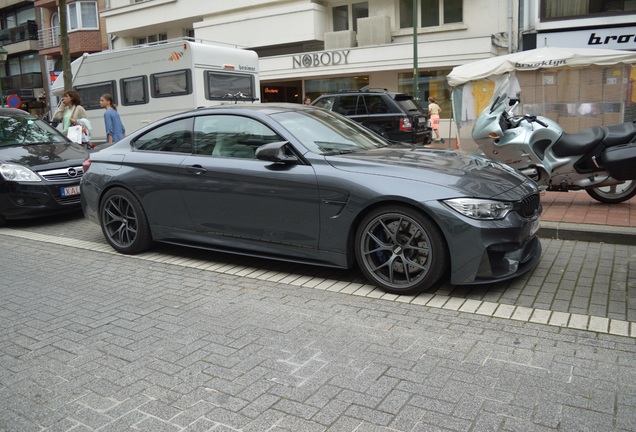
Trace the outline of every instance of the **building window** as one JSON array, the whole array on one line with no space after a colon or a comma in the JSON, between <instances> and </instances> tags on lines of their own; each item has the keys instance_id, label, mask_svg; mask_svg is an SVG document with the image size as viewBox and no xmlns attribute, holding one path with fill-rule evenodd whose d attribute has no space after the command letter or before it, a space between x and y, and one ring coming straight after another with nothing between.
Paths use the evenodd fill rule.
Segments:
<instances>
[{"instance_id":1,"label":"building window","mask_svg":"<svg viewBox=\"0 0 636 432\"><path fill-rule=\"evenodd\" d=\"M68 4L68 26L69 30L75 30L98 29L98 23L97 6L96 2L77 2Z\"/></svg>"},{"instance_id":2,"label":"building window","mask_svg":"<svg viewBox=\"0 0 636 432\"><path fill-rule=\"evenodd\" d=\"M357 19L362 18L366 18L369 16L368 11L368 2L355 2L348 4L337 6L332 8L333 31L343 31L352 29L357 32Z\"/></svg>"},{"instance_id":3,"label":"building window","mask_svg":"<svg viewBox=\"0 0 636 432\"><path fill-rule=\"evenodd\" d=\"M463 22L463 0L418 0L416 5L417 9L415 12L418 18L418 24L420 28L435 27L445 24L459 23ZM413 28L413 0L400 0L399 6L400 18L400 28Z\"/></svg>"},{"instance_id":4,"label":"building window","mask_svg":"<svg viewBox=\"0 0 636 432\"><path fill-rule=\"evenodd\" d=\"M442 109L440 116L442 118L450 118L452 110L451 105L451 90L445 78L452 70L445 70L429 71L419 70L418 93L419 102L427 111L428 105L428 98L432 96L437 99L437 103ZM413 88L413 73L398 73L398 91L404 93L414 95Z\"/></svg>"},{"instance_id":5,"label":"building window","mask_svg":"<svg viewBox=\"0 0 636 432\"><path fill-rule=\"evenodd\" d=\"M160 34L156 34L139 37L135 38L135 45L141 45L153 43L161 43L167 41L167 34L165 33L158 33Z\"/></svg>"},{"instance_id":6,"label":"building window","mask_svg":"<svg viewBox=\"0 0 636 432\"><path fill-rule=\"evenodd\" d=\"M630 0L570 0L566 1L558 0L541 0L541 18L566 18L594 15L612 15L629 14L636 11L636 1Z\"/></svg>"}]
</instances>

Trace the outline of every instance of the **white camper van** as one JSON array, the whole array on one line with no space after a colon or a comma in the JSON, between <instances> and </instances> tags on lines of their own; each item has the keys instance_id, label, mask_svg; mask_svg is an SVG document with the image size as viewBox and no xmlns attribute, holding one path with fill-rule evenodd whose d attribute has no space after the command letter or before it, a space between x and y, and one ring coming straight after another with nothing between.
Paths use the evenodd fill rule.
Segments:
<instances>
[{"instance_id":1,"label":"white camper van","mask_svg":"<svg viewBox=\"0 0 636 432\"><path fill-rule=\"evenodd\" d=\"M189 40L177 40L84 55L72 62L73 88L80 93L82 105L86 110L92 127L93 142L106 142L106 137L103 116L105 110L98 105L101 95L107 93L112 94L127 134L158 119L180 112L199 107L225 103L257 102L260 89L258 70L258 55L252 51L193 42ZM63 78L61 74L52 85L52 93L61 98L64 92Z\"/></svg>"}]
</instances>

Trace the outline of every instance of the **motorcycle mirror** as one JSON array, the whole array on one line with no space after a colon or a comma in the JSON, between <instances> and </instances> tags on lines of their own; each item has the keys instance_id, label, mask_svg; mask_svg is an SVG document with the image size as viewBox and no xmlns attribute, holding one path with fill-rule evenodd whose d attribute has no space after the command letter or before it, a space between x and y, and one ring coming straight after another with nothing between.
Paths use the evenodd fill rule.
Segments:
<instances>
[{"instance_id":1,"label":"motorcycle mirror","mask_svg":"<svg viewBox=\"0 0 636 432\"><path fill-rule=\"evenodd\" d=\"M516 104L520 103L520 98L512 98L510 99L509 100L509 106L512 106Z\"/></svg>"}]
</instances>

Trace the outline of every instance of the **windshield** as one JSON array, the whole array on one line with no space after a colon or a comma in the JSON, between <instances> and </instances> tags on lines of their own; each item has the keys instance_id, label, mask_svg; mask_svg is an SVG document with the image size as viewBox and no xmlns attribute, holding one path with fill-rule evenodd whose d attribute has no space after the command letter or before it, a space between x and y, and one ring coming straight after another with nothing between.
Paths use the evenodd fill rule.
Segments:
<instances>
[{"instance_id":1,"label":"windshield","mask_svg":"<svg viewBox=\"0 0 636 432\"><path fill-rule=\"evenodd\" d=\"M326 155L341 154L384 147L389 144L379 136L376 135L357 123L326 110L320 109L310 109L312 110L292 111L273 114L272 116L311 152Z\"/></svg>"},{"instance_id":2,"label":"windshield","mask_svg":"<svg viewBox=\"0 0 636 432\"><path fill-rule=\"evenodd\" d=\"M64 137L47 123L39 119L30 118L21 116L5 115L0 115L0 147L5 147L19 145L49 143L63 143L68 141Z\"/></svg>"},{"instance_id":3,"label":"windshield","mask_svg":"<svg viewBox=\"0 0 636 432\"><path fill-rule=\"evenodd\" d=\"M517 99L520 97L520 86L516 77L509 74L505 74L496 81L493 95L489 103L488 108L491 112L496 104L503 101L508 98Z\"/></svg>"}]
</instances>

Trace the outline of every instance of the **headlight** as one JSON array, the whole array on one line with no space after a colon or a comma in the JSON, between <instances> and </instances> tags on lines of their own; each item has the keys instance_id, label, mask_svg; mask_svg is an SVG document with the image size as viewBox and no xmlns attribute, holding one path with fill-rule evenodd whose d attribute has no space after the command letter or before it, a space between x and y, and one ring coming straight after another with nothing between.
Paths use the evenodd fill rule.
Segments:
<instances>
[{"instance_id":1,"label":"headlight","mask_svg":"<svg viewBox=\"0 0 636 432\"><path fill-rule=\"evenodd\" d=\"M4 164L0 164L0 175L7 181L37 182L41 181L41 178L31 170L21 165L6 163L2 163Z\"/></svg>"},{"instance_id":2,"label":"headlight","mask_svg":"<svg viewBox=\"0 0 636 432\"><path fill-rule=\"evenodd\" d=\"M513 203L507 202L483 199L465 198L457 198L442 201L448 206L460 213L471 218L481 220L492 220L504 218L509 212L513 210Z\"/></svg>"}]
</instances>

